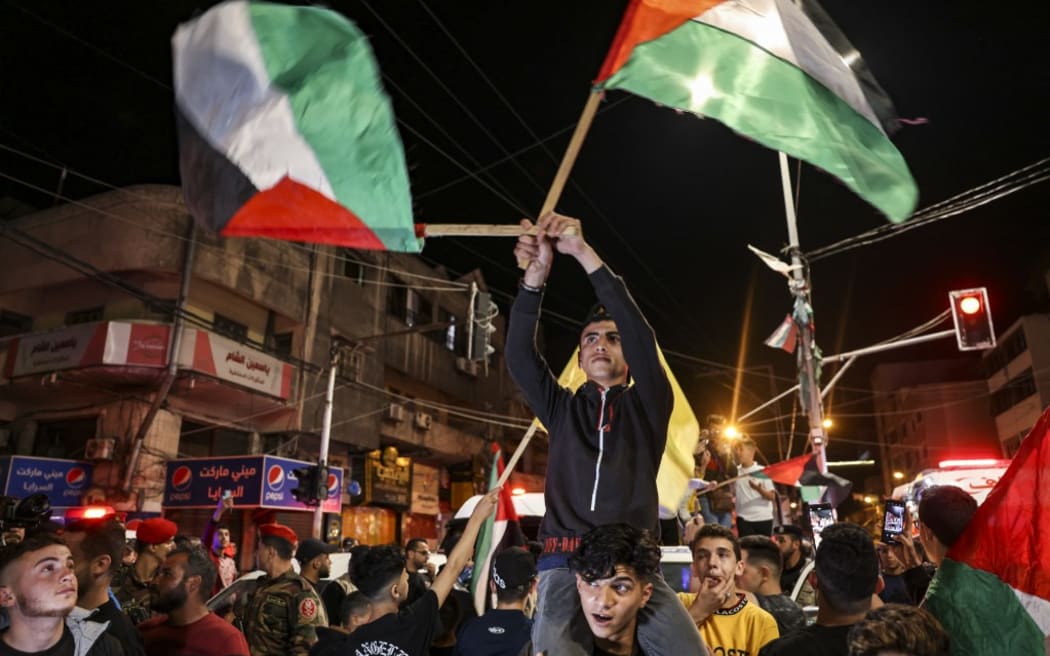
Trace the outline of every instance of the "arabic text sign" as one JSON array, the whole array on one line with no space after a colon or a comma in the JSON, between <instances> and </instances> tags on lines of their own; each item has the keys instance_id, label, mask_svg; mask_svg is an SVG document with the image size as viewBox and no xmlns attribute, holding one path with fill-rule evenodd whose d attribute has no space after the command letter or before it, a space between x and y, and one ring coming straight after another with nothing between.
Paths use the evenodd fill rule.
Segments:
<instances>
[{"instance_id":1,"label":"arabic text sign","mask_svg":"<svg viewBox=\"0 0 1050 656\"><path fill-rule=\"evenodd\" d=\"M17 456L13 456L9 459L5 459L1 469L8 473L4 494L19 498L39 493L45 494L53 508L65 508L81 505L81 496L91 486L93 467L90 463L70 460Z\"/></svg>"},{"instance_id":2,"label":"arabic text sign","mask_svg":"<svg viewBox=\"0 0 1050 656\"><path fill-rule=\"evenodd\" d=\"M214 507L225 491L229 490L236 506L248 506L296 509L312 509L294 498L290 492L299 485L293 470L309 466L307 462L271 456L238 456L234 457L188 459L168 461L163 507ZM329 476L329 497L323 505L325 512L339 512L341 505L342 471L336 467Z\"/></svg>"},{"instance_id":3,"label":"arabic text sign","mask_svg":"<svg viewBox=\"0 0 1050 656\"><path fill-rule=\"evenodd\" d=\"M244 346L234 341L202 330L187 328L183 332L184 338L180 350L179 361L181 365L251 389L284 399L290 396L292 369L290 365L259 351Z\"/></svg>"},{"instance_id":4,"label":"arabic text sign","mask_svg":"<svg viewBox=\"0 0 1050 656\"><path fill-rule=\"evenodd\" d=\"M259 505L263 473L263 456L258 456L231 457L172 460L167 463L163 507L214 507L225 491L229 489L236 505Z\"/></svg>"}]
</instances>

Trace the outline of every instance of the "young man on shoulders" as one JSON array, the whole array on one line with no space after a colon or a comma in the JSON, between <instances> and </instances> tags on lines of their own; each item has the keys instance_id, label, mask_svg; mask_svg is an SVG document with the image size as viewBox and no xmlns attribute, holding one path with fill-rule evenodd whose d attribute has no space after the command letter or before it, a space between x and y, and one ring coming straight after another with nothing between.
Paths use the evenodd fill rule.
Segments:
<instances>
[{"instance_id":1,"label":"young man on shoulders","mask_svg":"<svg viewBox=\"0 0 1050 656\"><path fill-rule=\"evenodd\" d=\"M545 488L546 513L539 528L544 550L539 559L539 596L533 631L534 650L559 655L588 654L586 627L578 626L579 607L574 578L566 563L584 534L597 526L621 522L659 534L656 476L664 450L674 394L660 361L654 333L625 287L584 240L579 220L551 213L538 220L536 235L524 234L518 240L514 256L529 262L512 309L505 350L508 368L528 404L550 433L549 454ZM574 258L587 274L600 303L589 314L580 335L579 365L589 379L575 392L561 387L536 347L535 339L543 292L556 251ZM679 654L698 653L703 648L697 631L663 579L657 575L639 635L640 644L648 651ZM528 231L534 226L525 219L521 226Z\"/></svg>"},{"instance_id":2,"label":"young man on shoulders","mask_svg":"<svg viewBox=\"0 0 1050 656\"><path fill-rule=\"evenodd\" d=\"M448 556L446 564L427 591L413 603L403 605L408 595L408 574L402 549L394 545L370 548L359 562L351 561L351 574L355 585L371 602L371 620L340 641L330 640L318 644L311 652L311 656L332 656L344 654L387 654L403 656L427 656L439 622L438 610L449 594L456 579L473 554L475 540L484 521L496 509L499 488L487 494L479 501L470 518L459 541Z\"/></svg>"},{"instance_id":3,"label":"young man on shoulders","mask_svg":"<svg viewBox=\"0 0 1050 656\"><path fill-rule=\"evenodd\" d=\"M715 524L702 526L692 542L694 575L701 581L701 590L697 593L679 593L679 597L688 608L706 643L715 654L755 655L765 645L779 636L776 620L767 612L748 600L747 595L737 589L736 579L744 570L740 545L730 530L722 526Z\"/></svg>"}]
</instances>

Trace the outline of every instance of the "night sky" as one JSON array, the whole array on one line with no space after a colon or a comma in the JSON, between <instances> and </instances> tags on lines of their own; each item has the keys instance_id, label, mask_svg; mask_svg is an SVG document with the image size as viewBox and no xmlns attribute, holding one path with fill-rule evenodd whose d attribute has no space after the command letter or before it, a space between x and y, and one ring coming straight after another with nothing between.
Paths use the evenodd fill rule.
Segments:
<instances>
[{"instance_id":1,"label":"night sky","mask_svg":"<svg viewBox=\"0 0 1050 656\"><path fill-rule=\"evenodd\" d=\"M677 113L616 91L608 95L585 143L559 210L582 218L589 241L628 284L653 324L697 414L730 413L733 381L746 304L752 299L745 365L773 365L777 391L792 384L794 357L761 344L792 306L784 279L765 268L745 249L748 243L775 254L787 241L776 154L711 121ZM330 3L369 33L402 129L418 221L432 223L511 223L538 210L626 4L623 0L552 2L359 1ZM929 122L905 128L894 138L919 184L921 209L1050 156L1050 85L1038 43L1046 21L978 2L827 0L822 4L852 41L903 117ZM213 3L188 1L79 3L0 1L0 143L113 185L178 182L169 40L176 26ZM912 328L946 309L949 289L987 285L999 333L1023 313L1049 309L1042 273L1050 264L1050 183L1042 182L967 213L812 264L818 340L826 354L862 347ZM880 215L829 176L805 165L800 177L799 230L804 252L885 224ZM954 342L945 341L863 360L854 366L831 401L833 457L853 458L874 446L868 377L875 362L955 356ZM508 239L432 240L423 257L461 272L480 266L492 288L512 293L518 277ZM554 363L566 360L590 290L573 261L556 262L546 307L567 319L553 318L547 329ZM61 179L57 170L0 149L0 172L53 192ZM765 373L745 376L737 415L769 397L770 380ZM53 197L0 178L0 194L40 208L52 205ZM106 187L69 174L62 194L76 199L105 191ZM771 422L753 426L764 452L776 459ZM500 196L464 174L502 160L480 175Z\"/></svg>"}]
</instances>

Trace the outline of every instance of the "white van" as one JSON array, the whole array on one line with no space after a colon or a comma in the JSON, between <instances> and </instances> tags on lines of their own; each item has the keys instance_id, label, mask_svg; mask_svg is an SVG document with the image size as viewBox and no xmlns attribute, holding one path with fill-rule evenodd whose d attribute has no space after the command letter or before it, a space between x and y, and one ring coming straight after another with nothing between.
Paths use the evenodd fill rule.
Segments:
<instances>
[{"instance_id":1,"label":"white van","mask_svg":"<svg viewBox=\"0 0 1050 656\"><path fill-rule=\"evenodd\" d=\"M905 500L914 513L925 489L938 485L953 485L962 489L974 497L978 504L982 504L1008 467L1011 461L1006 459L983 459L979 460L956 460L942 461L938 468L926 469L919 473L913 481L897 487L893 491L892 498Z\"/></svg>"},{"instance_id":2,"label":"white van","mask_svg":"<svg viewBox=\"0 0 1050 656\"><path fill-rule=\"evenodd\" d=\"M692 556L689 546L661 546L661 570L668 585L676 592L688 592L690 587ZM512 496L513 501L522 531L527 539L533 540L537 539L539 524L545 512L545 502L543 493L527 493ZM447 551L446 546L457 539L482 495L475 495L464 502L446 528L446 537L441 549Z\"/></svg>"}]
</instances>

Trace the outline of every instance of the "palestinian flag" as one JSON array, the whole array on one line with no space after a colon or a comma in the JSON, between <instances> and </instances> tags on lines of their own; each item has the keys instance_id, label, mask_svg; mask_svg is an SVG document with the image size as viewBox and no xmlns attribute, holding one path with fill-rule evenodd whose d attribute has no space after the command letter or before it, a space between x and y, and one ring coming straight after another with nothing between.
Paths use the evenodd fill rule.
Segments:
<instances>
[{"instance_id":1,"label":"palestinian flag","mask_svg":"<svg viewBox=\"0 0 1050 656\"><path fill-rule=\"evenodd\" d=\"M389 101L380 83L380 75L365 35L339 13L315 7L292 6L236 0L216 6L198 18L179 27L173 37L174 76L182 185L188 208L201 226L226 236L255 237L330 244L356 248L420 252L423 242L415 236L405 157Z\"/></svg>"},{"instance_id":2,"label":"palestinian flag","mask_svg":"<svg viewBox=\"0 0 1050 656\"><path fill-rule=\"evenodd\" d=\"M477 614L481 615L493 604L485 602L489 599L489 581L494 555L506 548L525 545L525 541L514 506L510 486L504 485L500 492L496 513L488 518L480 531L475 544L474 563L470 587ZM493 461L490 473L488 489L494 488L504 470L501 452L498 444L493 443Z\"/></svg>"},{"instance_id":3,"label":"palestinian flag","mask_svg":"<svg viewBox=\"0 0 1050 656\"><path fill-rule=\"evenodd\" d=\"M750 139L824 169L896 222L905 220L917 203L917 188L903 158L887 137L898 124L891 104L854 49L814 0L632 0L597 80L599 88L627 90L670 107L713 118Z\"/></svg>"},{"instance_id":4,"label":"palestinian flag","mask_svg":"<svg viewBox=\"0 0 1050 656\"><path fill-rule=\"evenodd\" d=\"M1050 474L1050 409L1048 409L1022 443L1010 466L979 508L964 533L949 551L926 597L925 606L939 618L951 637L953 654L1043 654L1050 631Z\"/></svg>"},{"instance_id":5,"label":"palestinian flag","mask_svg":"<svg viewBox=\"0 0 1050 656\"><path fill-rule=\"evenodd\" d=\"M693 451L699 439L699 424L681 387L667 363L661 349L657 346L658 356L667 376L673 392L673 405L668 427L667 439L657 475L657 489L661 510L666 513L675 513L678 509L694 471ZM586 375L579 366L579 348L572 355L558 378L559 385L575 392L587 380ZM539 427L540 421L535 418L534 423Z\"/></svg>"},{"instance_id":6,"label":"palestinian flag","mask_svg":"<svg viewBox=\"0 0 1050 656\"><path fill-rule=\"evenodd\" d=\"M799 330L797 325L791 315L786 315L784 320L770 336L763 342L768 346L781 349L790 353L794 353L796 347Z\"/></svg>"},{"instance_id":7,"label":"palestinian flag","mask_svg":"<svg viewBox=\"0 0 1050 656\"><path fill-rule=\"evenodd\" d=\"M766 478L783 485L792 486L820 486L826 488L822 500L836 507L841 504L849 495L852 489L852 482L836 475L828 473L822 473L817 465L816 455L811 453L766 466L762 470L750 474L755 478Z\"/></svg>"}]
</instances>

